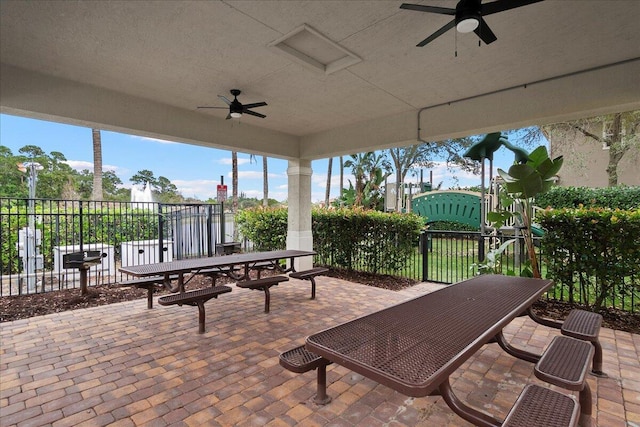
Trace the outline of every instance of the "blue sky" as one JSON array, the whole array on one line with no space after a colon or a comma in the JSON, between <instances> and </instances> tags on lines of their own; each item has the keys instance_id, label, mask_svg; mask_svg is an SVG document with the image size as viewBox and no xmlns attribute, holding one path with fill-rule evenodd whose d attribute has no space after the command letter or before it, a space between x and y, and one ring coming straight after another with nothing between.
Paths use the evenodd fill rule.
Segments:
<instances>
[{"instance_id":1,"label":"blue sky","mask_svg":"<svg viewBox=\"0 0 640 427\"><path fill-rule=\"evenodd\" d=\"M231 195L231 152L181 143L163 141L113 132L102 131L103 170L113 170L127 188L131 188L130 177L143 169L151 170L156 178L162 176L167 177L184 197L196 197L202 200L216 197L216 189L222 175ZM91 129L82 127L0 114L0 145L6 146L17 156L19 149L27 145L37 145L47 152L58 151L64 154L72 168L79 170L92 170L93 158ZM258 156L257 162L251 164L249 154L239 152L239 191L250 197L262 198L262 158ZM269 197L281 201L287 200L287 160L268 158L269 182ZM443 181L443 187L479 185L481 177L462 172L450 173L442 163L433 168L434 186ZM312 161L312 202L324 201L327 176L328 159ZM496 152L494 167L507 168L513 161L513 155L503 148ZM337 158L333 162L331 198L337 196L339 183L339 162ZM345 170L345 187L351 175ZM424 179L428 181L429 171L424 169ZM407 180L416 181L418 177L411 177Z\"/></svg>"}]
</instances>

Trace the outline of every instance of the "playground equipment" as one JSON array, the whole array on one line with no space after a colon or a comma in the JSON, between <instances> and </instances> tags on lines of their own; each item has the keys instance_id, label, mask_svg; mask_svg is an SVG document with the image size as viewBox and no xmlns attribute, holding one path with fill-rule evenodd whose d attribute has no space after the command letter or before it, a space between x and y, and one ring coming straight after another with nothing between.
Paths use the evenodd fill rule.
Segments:
<instances>
[{"instance_id":1,"label":"playground equipment","mask_svg":"<svg viewBox=\"0 0 640 427\"><path fill-rule=\"evenodd\" d=\"M451 221L469 225L480 230L483 235L490 231L495 231L505 235L517 235L517 224L511 219L499 230L493 230L487 218L487 212L494 211L500 207L498 195L503 182L499 176L493 177L493 160L495 151L502 147L509 149L514 153L514 162L519 163L526 163L530 157L526 151L509 143L506 137L499 132L488 134L480 141L469 148L463 156L481 162L481 193L464 191L429 191L414 195L410 195L409 210L426 218L427 223L442 221ZM485 186L485 160L489 160L489 186ZM543 234L541 229L532 226L532 231L537 237ZM506 209L514 210L518 207L514 204Z\"/></svg>"},{"instance_id":2,"label":"playground equipment","mask_svg":"<svg viewBox=\"0 0 640 427\"><path fill-rule=\"evenodd\" d=\"M427 223L443 221L449 221L462 223L479 229L481 222L481 198L479 193L460 191L437 191L435 192L424 193L414 197L411 202L411 211L425 218Z\"/></svg>"}]
</instances>

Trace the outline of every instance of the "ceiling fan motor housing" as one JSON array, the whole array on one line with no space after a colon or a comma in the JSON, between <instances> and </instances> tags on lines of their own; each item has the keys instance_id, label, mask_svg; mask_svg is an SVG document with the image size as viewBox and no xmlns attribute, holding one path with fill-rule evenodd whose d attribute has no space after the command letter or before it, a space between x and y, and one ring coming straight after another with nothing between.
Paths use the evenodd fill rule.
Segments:
<instances>
[{"instance_id":1,"label":"ceiling fan motor housing","mask_svg":"<svg viewBox=\"0 0 640 427\"><path fill-rule=\"evenodd\" d=\"M237 96L241 95L241 90L235 89L231 89L230 92L234 97L234 99L230 105L230 113L235 113L242 114L243 112L243 105L237 100Z\"/></svg>"}]
</instances>

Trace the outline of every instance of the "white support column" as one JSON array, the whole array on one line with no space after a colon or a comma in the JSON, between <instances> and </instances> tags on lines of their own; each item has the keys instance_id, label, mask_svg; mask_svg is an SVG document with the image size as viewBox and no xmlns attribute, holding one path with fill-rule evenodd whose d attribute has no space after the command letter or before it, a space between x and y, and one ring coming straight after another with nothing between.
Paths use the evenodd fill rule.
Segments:
<instances>
[{"instance_id":1,"label":"white support column","mask_svg":"<svg viewBox=\"0 0 640 427\"><path fill-rule=\"evenodd\" d=\"M288 163L287 175L288 173L288 222L287 249L306 250L313 250L313 240L311 226L312 222L311 215L311 178L312 172L310 160L290 160ZM312 268L313 262L313 257L297 258L295 267L298 271Z\"/></svg>"}]
</instances>

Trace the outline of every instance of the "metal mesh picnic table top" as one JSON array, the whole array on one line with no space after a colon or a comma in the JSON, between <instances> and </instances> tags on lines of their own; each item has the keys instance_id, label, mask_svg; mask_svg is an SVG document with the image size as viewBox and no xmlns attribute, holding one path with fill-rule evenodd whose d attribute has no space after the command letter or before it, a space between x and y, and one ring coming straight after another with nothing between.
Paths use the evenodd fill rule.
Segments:
<instances>
[{"instance_id":1,"label":"metal mesh picnic table top","mask_svg":"<svg viewBox=\"0 0 640 427\"><path fill-rule=\"evenodd\" d=\"M314 251L290 250L279 250L277 251L255 252L220 256L188 259L159 263L122 267L120 267L121 272L140 277L155 275L182 273L208 268L222 267L268 261L274 261L282 259L315 255Z\"/></svg>"},{"instance_id":2,"label":"metal mesh picnic table top","mask_svg":"<svg viewBox=\"0 0 640 427\"><path fill-rule=\"evenodd\" d=\"M546 280L503 276L483 275L399 304L309 336L306 342L306 349L407 395L416 397L428 395L480 347L489 341L516 316L523 313L553 282Z\"/></svg>"}]
</instances>

